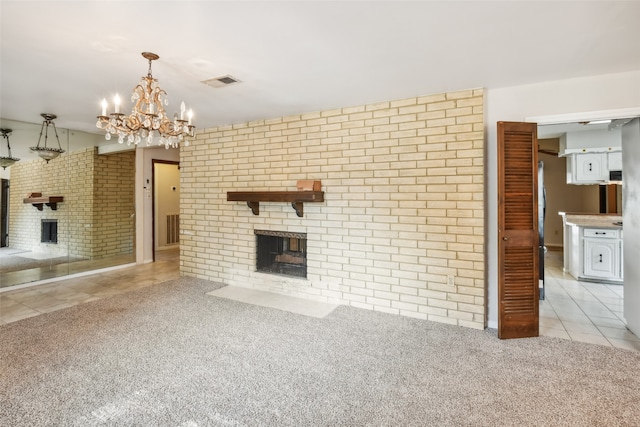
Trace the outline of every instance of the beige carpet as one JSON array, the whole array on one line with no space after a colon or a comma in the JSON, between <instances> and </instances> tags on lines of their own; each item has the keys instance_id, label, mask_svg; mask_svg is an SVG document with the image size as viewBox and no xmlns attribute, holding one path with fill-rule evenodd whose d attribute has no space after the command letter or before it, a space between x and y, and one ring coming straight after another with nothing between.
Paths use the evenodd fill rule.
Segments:
<instances>
[{"instance_id":1,"label":"beige carpet","mask_svg":"<svg viewBox=\"0 0 640 427\"><path fill-rule=\"evenodd\" d=\"M0 326L0 426L388 426L637 426L640 419L640 353L546 337L517 340L498 340L494 330L480 331L342 306L319 318L208 295L223 286L202 280L184 278Z\"/></svg>"}]
</instances>

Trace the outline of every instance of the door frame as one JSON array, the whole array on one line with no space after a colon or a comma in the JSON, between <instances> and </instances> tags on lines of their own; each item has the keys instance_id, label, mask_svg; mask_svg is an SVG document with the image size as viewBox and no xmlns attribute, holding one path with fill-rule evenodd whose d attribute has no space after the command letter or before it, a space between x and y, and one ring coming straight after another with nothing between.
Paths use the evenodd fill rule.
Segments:
<instances>
[{"instance_id":1,"label":"door frame","mask_svg":"<svg viewBox=\"0 0 640 427\"><path fill-rule=\"evenodd\" d=\"M537 126L544 125L570 123L575 122L596 120L619 119L634 117L640 117L640 107L633 107L629 108L573 113L525 117L524 122L534 122L539 125ZM624 263L624 258L620 261Z\"/></svg>"},{"instance_id":2,"label":"door frame","mask_svg":"<svg viewBox=\"0 0 640 427\"><path fill-rule=\"evenodd\" d=\"M151 178L152 182L151 183L151 198L152 220L151 219L152 239L151 243L152 245L152 258L154 263L156 260L156 194L156 178L155 180L156 172L156 164L161 164L176 165L180 170L180 162L176 161L157 159L152 159Z\"/></svg>"},{"instance_id":3,"label":"door frame","mask_svg":"<svg viewBox=\"0 0 640 427\"><path fill-rule=\"evenodd\" d=\"M524 117L523 122L534 122L540 125L560 124L584 121L610 119L617 119L640 116L640 107L636 107L632 108L629 108L576 113L548 115Z\"/></svg>"}]
</instances>

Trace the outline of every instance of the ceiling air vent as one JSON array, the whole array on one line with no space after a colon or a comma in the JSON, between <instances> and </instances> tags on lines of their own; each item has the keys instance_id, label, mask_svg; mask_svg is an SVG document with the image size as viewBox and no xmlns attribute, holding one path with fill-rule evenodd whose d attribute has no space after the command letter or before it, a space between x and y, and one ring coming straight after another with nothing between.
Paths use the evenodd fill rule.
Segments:
<instances>
[{"instance_id":1,"label":"ceiling air vent","mask_svg":"<svg viewBox=\"0 0 640 427\"><path fill-rule=\"evenodd\" d=\"M212 87L217 88L223 87L234 84L241 82L236 78L229 75L225 75L220 77L212 78L201 82Z\"/></svg>"}]
</instances>

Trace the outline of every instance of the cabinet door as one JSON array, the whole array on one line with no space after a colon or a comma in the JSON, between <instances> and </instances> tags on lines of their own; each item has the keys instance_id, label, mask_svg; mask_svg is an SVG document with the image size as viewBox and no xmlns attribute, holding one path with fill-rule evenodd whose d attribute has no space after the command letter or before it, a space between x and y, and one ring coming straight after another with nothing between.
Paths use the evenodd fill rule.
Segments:
<instances>
[{"instance_id":1,"label":"cabinet door","mask_svg":"<svg viewBox=\"0 0 640 427\"><path fill-rule=\"evenodd\" d=\"M622 154L621 150L616 152L611 152L607 153L607 161L608 165L607 166L609 171L623 170L622 169Z\"/></svg>"},{"instance_id":2,"label":"cabinet door","mask_svg":"<svg viewBox=\"0 0 640 427\"><path fill-rule=\"evenodd\" d=\"M575 177L577 182L589 182L604 181L604 165L605 153L585 153L583 154L576 154L575 161Z\"/></svg>"},{"instance_id":3,"label":"cabinet door","mask_svg":"<svg viewBox=\"0 0 640 427\"><path fill-rule=\"evenodd\" d=\"M619 244L619 240L590 239L584 239L584 276L605 279L616 279L620 277L617 268L619 251L618 253Z\"/></svg>"}]
</instances>

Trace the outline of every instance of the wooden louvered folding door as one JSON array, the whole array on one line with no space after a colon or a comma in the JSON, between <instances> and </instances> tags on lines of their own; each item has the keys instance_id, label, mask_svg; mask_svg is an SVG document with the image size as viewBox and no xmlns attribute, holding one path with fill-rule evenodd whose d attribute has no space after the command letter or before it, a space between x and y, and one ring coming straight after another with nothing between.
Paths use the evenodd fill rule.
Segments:
<instances>
[{"instance_id":1,"label":"wooden louvered folding door","mask_svg":"<svg viewBox=\"0 0 640 427\"><path fill-rule=\"evenodd\" d=\"M498 337L503 338L518 338L539 336L538 286L539 272L537 202L537 124L530 123L498 122L498 242L499 256L498 287L499 306L498 321Z\"/></svg>"}]
</instances>

